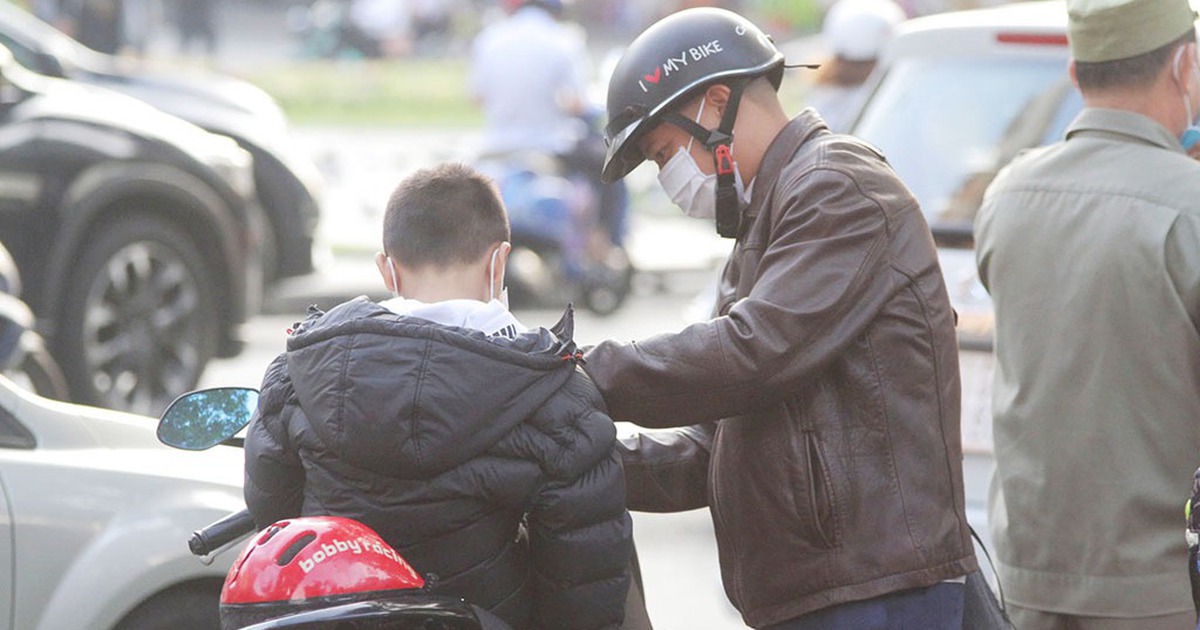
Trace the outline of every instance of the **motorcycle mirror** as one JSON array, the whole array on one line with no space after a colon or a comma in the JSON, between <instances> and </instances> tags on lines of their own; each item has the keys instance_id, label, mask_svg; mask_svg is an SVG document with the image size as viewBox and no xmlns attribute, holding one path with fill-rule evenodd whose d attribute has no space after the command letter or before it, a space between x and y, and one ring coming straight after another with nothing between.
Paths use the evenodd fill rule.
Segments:
<instances>
[{"instance_id":1,"label":"motorcycle mirror","mask_svg":"<svg viewBox=\"0 0 1200 630\"><path fill-rule=\"evenodd\" d=\"M161 416L157 431L157 438L164 444L184 450L204 450L225 442L242 430L249 422L257 406L259 392L253 388L235 387L225 387L199 390L184 394L171 403Z\"/></svg>"}]
</instances>

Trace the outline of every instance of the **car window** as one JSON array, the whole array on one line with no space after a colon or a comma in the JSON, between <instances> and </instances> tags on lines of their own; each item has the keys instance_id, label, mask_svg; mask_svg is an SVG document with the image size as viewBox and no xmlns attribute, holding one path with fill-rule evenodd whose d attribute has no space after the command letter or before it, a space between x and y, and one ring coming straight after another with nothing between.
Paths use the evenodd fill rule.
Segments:
<instances>
[{"instance_id":1,"label":"car window","mask_svg":"<svg viewBox=\"0 0 1200 630\"><path fill-rule=\"evenodd\" d=\"M9 49L17 63L26 68L36 71L38 70L38 64L36 54L32 49L19 42L11 37L6 33L0 31L0 44Z\"/></svg>"},{"instance_id":2,"label":"car window","mask_svg":"<svg viewBox=\"0 0 1200 630\"><path fill-rule=\"evenodd\" d=\"M14 416L5 407L0 407L0 449L6 448L19 449L33 449L36 445L36 441L32 433Z\"/></svg>"},{"instance_id":3,"label":"car window","mask_svg":"<svg viewBox=\"0 0 1200 630\"><path fill-rule=\"evenodd\" d=\"M1064 104L1074 89L1068 81L1065 60L1056 58L972 58L916 57L897 61L876 87L853 132L878 147L919 200L931 226L959 226L969 230L984 190L997 171L1021 149L1057 139L1062 132L1051 127L1066 124L1073 115Z\"/></svg>"}]
</instances>

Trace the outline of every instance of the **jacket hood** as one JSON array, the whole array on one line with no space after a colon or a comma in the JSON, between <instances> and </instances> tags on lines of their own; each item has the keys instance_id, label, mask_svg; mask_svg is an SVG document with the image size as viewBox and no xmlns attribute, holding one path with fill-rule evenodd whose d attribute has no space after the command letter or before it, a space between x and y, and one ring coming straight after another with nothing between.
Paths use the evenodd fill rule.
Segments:
<instances>
[{"instance_id":1,"label":"jacket hood","mask_svg":"<svg viewBox=\"0 0 1200 630\"><path fill-rule=\"evenodd\" d=\"M531 439L523 422L564 385L574 372L578 354L571 338L573 325L570 309L552 331L541 328L508 339L398 314L365 298L357 298L323 314L314 309L288 340L286 365L298 403L323 444L341 458L393 477L418 478L433 476L489 451L551 462L561 458L545 451L557 441Z\"/></svg>"}]
</instances>

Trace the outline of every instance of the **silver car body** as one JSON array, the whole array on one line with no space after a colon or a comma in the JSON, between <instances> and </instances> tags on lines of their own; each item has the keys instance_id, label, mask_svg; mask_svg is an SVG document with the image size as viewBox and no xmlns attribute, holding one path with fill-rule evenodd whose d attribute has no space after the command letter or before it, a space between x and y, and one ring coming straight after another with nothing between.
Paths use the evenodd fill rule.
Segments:
<instances>
[{"instance_id":1,"label":"silver car body","mask_svg":"<svg viewBox=\"0 0 1200 630\"><path fill-rule=\"evenodd\" d=\"M138 604L173 585L199 580L216 589L236 554L224 552L209 566L190 554L186 543L192 531L242 507L242 450L223 446L200 452L177 451L159 443L155 436L156 420L144 416L50 401L31 394L0 376L0 630L109 629Z\"/></svg>"}]
</instances>

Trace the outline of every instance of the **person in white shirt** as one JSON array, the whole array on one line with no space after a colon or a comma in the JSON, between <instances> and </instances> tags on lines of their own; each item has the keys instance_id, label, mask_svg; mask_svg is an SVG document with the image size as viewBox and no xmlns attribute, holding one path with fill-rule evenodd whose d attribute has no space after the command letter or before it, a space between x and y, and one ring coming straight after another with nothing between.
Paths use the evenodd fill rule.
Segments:
<instances>
[{"instance_id":1,"label":"person in white shirt","mask_svg":"<svg viewBox=\"0 0 1200 630\"><path fill-rule=\"evenodd\" d=\"M577 115L582 112L589 67L584 33L579 27L559 20L563 4L558 0L517 0L506 2L511 15L483 29L473 43L468 87L471 95L482 108L485 120L484 152L497 154L524 151L539 151L556 155L570 151L580 135Z\"/></svg>"},{"instance_id":2,"label":"person in white shirt","mask_svg":"<svg viewBox=\"0 0 1200 630\"><path fill-rule=\"evenodd\" d=\"M484 29L473 42L467 90L484 113L483 157L501 157L529 153L554 156L564 171L587 179L597 200L597 220L615 246L624 244L628 198L623 183L604 184L599 177L605 151L602 138L589 121L600 116L600 111L589 106L586 92L592 68L583 28L563 19L563 0L501 0L508 16Z\"/></svg>"}]
</instances>

